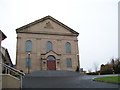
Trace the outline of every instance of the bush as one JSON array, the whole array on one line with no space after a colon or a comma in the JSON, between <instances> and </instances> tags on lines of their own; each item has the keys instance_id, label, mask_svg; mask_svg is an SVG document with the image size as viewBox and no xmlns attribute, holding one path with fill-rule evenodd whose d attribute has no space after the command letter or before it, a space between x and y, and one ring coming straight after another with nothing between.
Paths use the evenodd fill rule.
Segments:
<instances>
[{"instance_id":1,"label":"bush","mask_svg":"<svg viewBox=\"0 0 120 90\"><path fill-rule=\"evenodd\" d=\"M120 65L119 65L115 67L114 66L114 70L115 74L120 74Z\"/></svg>"},{"instance_id":2,"label":"bush","mask_svg":"<svg viewBox=\"0 0 120 90\"><path fill-rule=\"evenodd\" d=\"M89 72L91 73L87 73L87 75L99 75L99 72Z\"/></svg>"},{"instance_id":3,"label":"bush","mask_svg":"<svg viewBox=\"0 0 120 90\"><path fill-rule=\"evenodd\" d=\"M101 75L108 74L113 74L113 70L112 69L108 69L100 72Z\"/></svg>"}]
</instances>

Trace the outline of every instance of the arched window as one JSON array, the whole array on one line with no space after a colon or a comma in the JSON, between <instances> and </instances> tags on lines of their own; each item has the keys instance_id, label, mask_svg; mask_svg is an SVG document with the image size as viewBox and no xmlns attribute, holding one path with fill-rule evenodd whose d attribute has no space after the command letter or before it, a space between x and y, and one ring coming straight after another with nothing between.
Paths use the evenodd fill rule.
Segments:
<instances>
[{"instance_id":1,"label":"arched window","mask_svg":"<svg viewBox=\"0 0 120 90\"><path fill-rule=\"evenodd\" d=\"M26 52L31 52L32 50L32 41L31 40L27 40L25 44Z\"/></svg>"},{"instance_id":2,"label":"arched window","mask_svg":"<svg viewBox=\"0 0 120 90\"><path fill-rule=\"evenodd\" d=\"M71 58L67 58L66 60L67 68L72 68L72 62Z\"/></svg>"},{"instance_id":3,"label":"arched window","mask_svg":"<svg viewBox=\"0 0 120 90\"><path fill-rule=\"evenodd\" d=\"M46 51L48 52L54 49L53 48L52 42L48 41L47 44Z\"/></svg>"},{"instance_id":4,"label":"arched window","mask_svg":"<svg viewBox=\"0 0 120 90\"><path fill-rule=\"evenodd\" d=\"M47 60L56 60L54 56L53 55L49 55L47 58Z\"/></svg>"},{"instance_id":5,"label":"arched window","mask_svg":"<svg viewBox=\"0 0 120 90\"><path fill-rule=\"evenodd\" d=\"M65 45L66 54L67 53L71 53L71 45L68 41Z\"/></svg>"}]
</instances>

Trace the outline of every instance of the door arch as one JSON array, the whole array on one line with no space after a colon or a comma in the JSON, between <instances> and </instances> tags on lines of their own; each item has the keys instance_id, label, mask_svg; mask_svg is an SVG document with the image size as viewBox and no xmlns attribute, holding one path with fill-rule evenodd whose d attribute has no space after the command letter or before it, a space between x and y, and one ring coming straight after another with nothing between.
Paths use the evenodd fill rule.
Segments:
<instances>
[{"instance_id":1,"label":"door arch","mask_svg":"<svg viewBox=\"0 0 120 90\"><path fill-rule=\"evenodd\" d=\"M47 58L47 70L56 70L56 59L53 55L49 55Z\"/></svg>"}]
</instances>

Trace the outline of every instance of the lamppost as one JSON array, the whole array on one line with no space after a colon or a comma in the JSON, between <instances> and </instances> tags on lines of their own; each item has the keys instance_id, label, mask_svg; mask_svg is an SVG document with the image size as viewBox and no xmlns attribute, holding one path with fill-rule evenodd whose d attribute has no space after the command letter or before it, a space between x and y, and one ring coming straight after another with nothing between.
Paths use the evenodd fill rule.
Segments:
<instances>
[{"instance_id":1,"label":"lamppost","mask_svg":"<svg viewBox=\"0 0 120 90\"><path fill-rule=\"evenodd\" d=\"M79 54L77 53L78 65L77 67L79 72L80 66L79 62L80 64L79 59Z\"/></svg>"},{"instance_id":2,"label":"lamppost","mask_svg":"<svg viewBox=\"0 0 120 90\"><path fill-rule=\"evenodd\" d=\"M30 72L30 52L28 52L28 56L27 63L28 71L28 75Z\"/></svg>"}]
</instances>

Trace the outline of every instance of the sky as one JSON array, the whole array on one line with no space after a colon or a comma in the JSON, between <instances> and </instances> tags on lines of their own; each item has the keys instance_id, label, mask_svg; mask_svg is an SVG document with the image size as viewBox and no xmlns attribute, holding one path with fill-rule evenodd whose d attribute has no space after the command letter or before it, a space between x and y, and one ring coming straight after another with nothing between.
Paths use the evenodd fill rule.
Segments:
<instances>
[{"instance_id":1,"label":"sky","mask_svg":"<svg viewBox=\"0 0 120 90\"><path fill-rule=\"evenodd\" d=\"M2 43L2 47L3 46L8 49L12 61L14 65L16 61L16 37L17 37L16 33L16 29L29 23L49 15L68 26L74 30L80 33L78 38L80 61L80 67L84 69L84 70L88 70L93 71L97 65L99 70L101 64L105 64L110 61L111 58L117 58L118 56L118 1L120 0L0 0L0 29L4 32L7 37Z\"/></svg>"}]
</instances>

